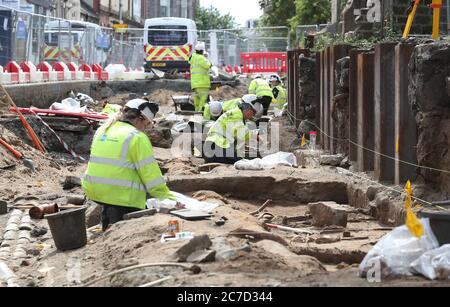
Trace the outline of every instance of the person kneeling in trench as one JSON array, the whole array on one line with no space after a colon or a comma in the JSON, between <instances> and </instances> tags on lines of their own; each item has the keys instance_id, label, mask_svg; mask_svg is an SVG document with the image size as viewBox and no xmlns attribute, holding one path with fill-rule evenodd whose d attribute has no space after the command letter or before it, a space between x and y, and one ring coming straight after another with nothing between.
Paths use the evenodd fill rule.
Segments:
<instances>
[{"instance_id":1,"label":"person kneeling in trench","mask_svg":"<svg viewBox=\"0 0 450 307\"><path fill-rule=\"evenodd\" d=\"M250 132L246 124L250 120L254 119L256 115L263 112L263 105L258 101L258 97L254 95L248 95L243 98L243 102L234 109L223 114L210 129L203 148L203 155L208 163L215 163L232 164L244 158L245 154L243 146L250 140Z\"/></svg>"},{"instance_id":2,"label":"person kneeling in trench","mask_svg":"<svg viewBox=\"0 0 450 307\"><path fill-rule=\"evenodd\" d=\"M85 193L88 198L103 205L102 218L102 227L104 231L111 225L122 220L125 214L145 209L148 193L151 197L161 200L169 199L175 201L175 197L171 193L165 182L160 169L154 157L152 145L148 137L144 132L151 124L159 109L157 104L141 99L135 99L128 102L119 114L109 122L99 128L94 137L91 149L91 155L87 170L82 180L82 186Z\"/></svg>"}]
</instances>

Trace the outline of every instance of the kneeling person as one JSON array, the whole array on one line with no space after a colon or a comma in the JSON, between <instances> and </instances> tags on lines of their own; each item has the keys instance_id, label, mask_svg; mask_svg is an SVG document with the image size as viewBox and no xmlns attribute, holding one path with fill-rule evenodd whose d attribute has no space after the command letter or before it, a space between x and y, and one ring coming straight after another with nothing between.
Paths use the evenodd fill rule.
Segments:
<instances>
[{"instance_id":1,"label":"kneeling person","mask_svg":"<svg viewBox=\"0 0 450 307\"><path fill-rule=\"evenodd\" d=\"M237 99L233 99L228 101L223 102L217 101L213 101L206 105L205 108L204 112L203 117L205 120L215 121L223 114L237 107L242 103L242 99L238 98Z\"/></svg>"},{"instance_id":2,"label":"kneeling person","mask_svg":"<svg viewBox=\"0 0 450 307\"><path fill-rule=\"evenodd\" d=\"M151 123L159 109L158 105L142 99L136 99L128 102L120 114L112 120L99 128L92 143L90 160L85 174L82 180L82 186L85 193L88 198L103 205L102 220L103 230L106 230L108 226L122 220L124 215L136 211L146 209L147 192L152 197L162 200L166 199L175 200L167 186L157 163L154 157L152 145L147 135L143 132Z\"/></svg>"},{"instance_id":3,"label":"kneeling person","mask_svg":"<svg viewBox=\"0 0 450 307\"><path fill-rule=\"evenodd\" d=\"M246 125L247 121L252 120L258 113L262 113L263 106L258 101L257 96L248 96L244 96L243 102L236 108L223 114L210 129L204 145L204 158L210 163L219 163L232 164L244 158L244 153L241 146L250 140L250 131ZM252 100L248 98L253 97Z\"/></svg>"}]
</instances>

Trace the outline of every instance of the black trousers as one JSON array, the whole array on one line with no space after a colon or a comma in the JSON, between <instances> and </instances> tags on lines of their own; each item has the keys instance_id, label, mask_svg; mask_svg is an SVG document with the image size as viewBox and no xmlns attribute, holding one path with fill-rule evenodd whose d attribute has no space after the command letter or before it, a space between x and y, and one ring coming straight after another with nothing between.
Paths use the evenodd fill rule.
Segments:
<instances>
[{"instance_id":1,"label":"black trousers","mask_svg":"<svg viewBox=\"0 0 450 307\"><path fill-rule=\"evenodd\" d=\"M124 207L104 204L101 205L103 205L102 212L102 231L106 231L108 227L118 222L123 220L123 216L130 213L138 211L140 211L140 209Z\"/></svg>"},{"instance_id":2,"label":"black trousers","mask_svg":"<svg viewBox=\"0 0 450 307\"><path fill-rule=\"evenodd\" d=\"M204 144L204 148L208 149L207 151L203 150L203 157L207 163L233 164L242 159L241 157L238 157L236 152L221 148L214 143L212 142L207 142ZM209 149L211 149L211 152L209 152Z\"/></svg>"},{"instance_id":3,"label":"black trousers","mask_svg":"<svg viewBox=\"0 0 450 307\"><path fill-rule=\"evenodd\" d=\"M262 106L263 104L264 111L263 115L266 116L268 113L269 108L271 103L272 103L272 97L268 96L263 96L260 101L261 101Z\"/></svg>"}]
</instances>

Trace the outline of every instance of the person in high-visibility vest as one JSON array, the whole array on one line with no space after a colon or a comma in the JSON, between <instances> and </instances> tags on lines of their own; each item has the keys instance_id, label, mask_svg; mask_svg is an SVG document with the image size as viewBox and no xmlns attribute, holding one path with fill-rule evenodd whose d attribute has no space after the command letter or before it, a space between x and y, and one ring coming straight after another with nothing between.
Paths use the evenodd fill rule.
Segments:
<instances>
[{"instance_id":1,"label":"person in high-visibility vest","mask_svg":"<svg viewBox=\"0 0 450 307\"><path fill-rule=\"evenodd\" d=\"M263 79L262 75L258 74L257 74L252 81L249 86L249 94L253 94L261 98L260 100L264 108L263 115L267 115L270 105L271 104L274 97L273 98L273 93L271 88L267 80Z\"/></svg>"},{"instance_id":2,"label":"person in high-visibility vest","mask_svg":"<svg viewBox=\"0 0 450 307\"><path fill-rule=\"evenodd\" d=\"M120 105L115 104L111 104L107 101L103 103L103 106L102 113L110 115L114 115L120 113L121 109L122 111L122 106Z\"/></svg>"},{"instance_id":3,"label":"person in high-visibility vest","mask_svg":"<svg viewBox=\"0 0 450 307\"><path fill-rule=\"evenodd\" d=\"M110 121L99 128L94 137L91 149L91 156L85 174L82 179L82 187L87 198L103 205L102 218L102 227L105 231L109 226L122 220L123 215L145 209L147 200L147 194L156 199L177 201L168 188L154 155L152 145L148 137L144 132L150 125L159 109L157 104L141 99L135 99L128 102L120 113Z\"/></svg>"},{"instance_id":4,"label":"person in high-visibility vest","mask_svg":"<svg viewBox=\"0 0 450 307\"><path fill-rule=\"evenodd\" d=\"M243 102L236 108L223 114L210 129L206 138L203 150L204 157L208 163L216 163L233 164L245 157L245 147L250 139L250 131L247 126L247 121L252 120L263 108L257 97L253 95L247 95L243 97Z\"/></svg>"},{"instance_id":5,"label":"person in high-visibility vest","mask_svg":"<svg viewBox=\"0 0 450 307\"><path fill-rule=\"evenodd\" d=\"M195 53L193 53L189 60L191 72L191 88L194 92L194 99L195 111L202 112L207 102L209 96L209 92L211 87L211 82L209 72L213 64L203 55L205 51L205 47L204 43L198 43L195 47Z\"/></svg>"},{"instance_id":6,"label":"person in high-visibility vest","mask_svg":"<svg viewBox=\"0 0 450 307\"><path fill-rule=\"evenodd\" d=\"M272 88L272 90L274 98L272 102L275 107L279 109L283 109L284 106L287 102L287 90L283 87L281 79L278 74L274 74L269 77L269 78Z\"/></svg>"},{"instance_id":7,"label":"person in high-visibility vest","mask_svg":"<svg viewBox=\"0 0 450 307\"><path fill-rule=\"evenodd\" d=\"M203 115L204 120L216 121L222 114L227 112L237 107L242 101L241 97L236 99L234 99L222 102L218 101L213 101L206 105L205 108Z\"/></svg>"}]
</instances>

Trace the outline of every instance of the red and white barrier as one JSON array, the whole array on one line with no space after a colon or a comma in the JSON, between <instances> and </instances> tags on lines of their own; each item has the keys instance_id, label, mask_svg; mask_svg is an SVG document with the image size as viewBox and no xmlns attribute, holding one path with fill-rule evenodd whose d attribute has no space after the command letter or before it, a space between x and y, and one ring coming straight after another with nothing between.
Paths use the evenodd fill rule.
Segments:
<instances>
[{"instance_id":1,"label":"red and white barrier","mask_svg":"<svg viewBox=\"0 0 450 307\"><path fill-rule=\"evenodd\" d=\"M53 69L49 63L44 61L44 62L39 63L37 67L38 71L42 72L43 76L43 81L46 82L50 81L50 73L53 72ZM55 78L56 80L56 75Z\"/></svg>"},{"instance_id":2,"label":"red and white barrier","mask_svg":"<svg viewBox=\"0 0 450 307\"><path fill-rule=\"evenodd\" d=\"M58 81L71 81L72 79L72 74L68 67L65 63L61 62L56 62L53 66L54 71L58 72L57 73L57 77Z\"/></svg>"},{"instance_id":3,"label":"red and white barrier","mask_svg":"<svg viewBox=\"0 0 450 307\"><path fill-rule=\"evenodd\" d=\"M57 62L52 65L44 60L36 66L32 63L28 61L24 61L19 66L15 61L11 61L4 67L0 67L0 84L11 84L34 83L82 80L104 81L113 80L136 80L145 79L146 75L143 67L136 69L131 69L119 64L110 64L105 70L98 64L91 65L85 64L79 66L75 63L71 62L67 64L62 62Z\"/></svg>"},{"instance_id":4,"label":"red and white barrier","mask_svg":"<svg viewBox=\"0 0 450 307\"><path fill-rule=\"evenodd\" d=\"M43 76L43 72L39 71L38 70L36 66L32 63L28 61L24 61L26 62L22 62L20 65L21 68L24 73L29 74L29 82L36 83L43 82L44 80Z\"/></svg>"}]
</instances>

